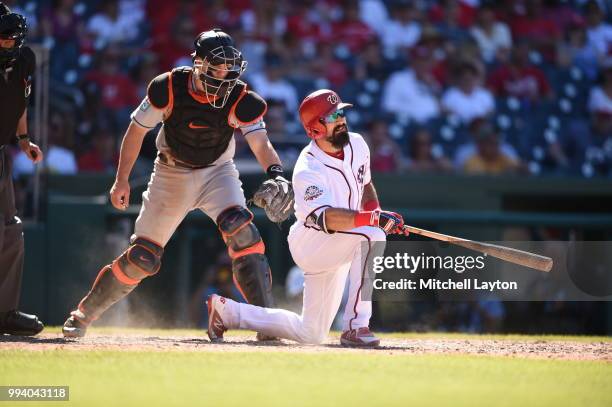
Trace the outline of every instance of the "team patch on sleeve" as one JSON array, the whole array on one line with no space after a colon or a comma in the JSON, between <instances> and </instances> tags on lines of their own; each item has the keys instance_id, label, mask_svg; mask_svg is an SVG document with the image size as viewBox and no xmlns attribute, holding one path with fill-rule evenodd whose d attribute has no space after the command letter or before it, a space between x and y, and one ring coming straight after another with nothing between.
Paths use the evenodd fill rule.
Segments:
<instances>
[{"instance_id":1,"label":"team patch on sleeve","mask_svg":"<svg viewBox=\"0 0 612 407\"><path fill-rule=\"evenodd\" d=\"M310 186L305 189L304 201L312 201L316 199L322 195L323 194L323 190L317 186L313 185Z\"/></svg>"},{"instance_id":2,"label":"team patch on sleeve","mask_svg":"<svg viewBox=\"0 0 612 407\"><path fill-rule=\"evenodd\" d=\"M148 97L145 97L141 103L139 107L139 108L142 112L146 112L150 107L151 105L149 100Z\"/></svg>"}]
</instances>

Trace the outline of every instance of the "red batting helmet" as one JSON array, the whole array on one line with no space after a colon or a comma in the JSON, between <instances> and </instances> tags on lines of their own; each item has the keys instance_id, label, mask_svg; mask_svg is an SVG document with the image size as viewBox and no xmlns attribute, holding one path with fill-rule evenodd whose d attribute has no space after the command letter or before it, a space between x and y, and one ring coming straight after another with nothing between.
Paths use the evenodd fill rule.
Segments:
<instances>
[{"instance_id":1,"label":"red batting helmet","mask_svg":"<svg viewBox=\"0 0 612 407\"><path fill-rule=\"evenodd\" d=\"M309 138L316 139L325 137L326 133L325 125L321 121L321 119L337 110L347 107L351 107L354 105L347 103L343 103L336 92L328 89L321 89L310 94L303 100L299 108L299 114L301 122L305 129Z\"/></svg>"}]
</instances>

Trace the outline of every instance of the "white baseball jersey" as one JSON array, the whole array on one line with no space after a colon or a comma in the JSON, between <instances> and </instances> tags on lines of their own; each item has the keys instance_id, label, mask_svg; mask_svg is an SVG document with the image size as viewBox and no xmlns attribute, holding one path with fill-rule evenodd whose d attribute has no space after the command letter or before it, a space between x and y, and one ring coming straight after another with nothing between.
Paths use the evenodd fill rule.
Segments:
<instances>
[{"instance_id":1,"label":"white baseball jersey","mask_svg":"<svg viewBox=\"0 0 612 407\"><path fill-rule=\"evenodd\" d=\"M357 133L349 132L349 142L344 148L344 159L340 160L329 155L320 149L314 141L304 148L296 163L293 174L293 185L295 193L295 213L297 221L292 227L290 233L294 233L303 227L313 227L318 228L315 223L320 213L328 207L332 207L356 210L360 210L364 187L371 182L370 165L370 151L363 137Z\"/></svg>"},{"instance_id":2,"label":"white baseball jersey","mask_svg":"<svg viewBox=\"0 0 612 407\"><path fill-rule=\"evenodd\" d=\"M331 234L324 233L316 223L317 216L328 207L360 210L364 186L371 182L369 149L362 136L356 133L349 133L349 143L344 148L344 160L331 157L321 150L314 141L303 149L294 168L293 183L295 194L295 209L297 220L292 226L288 237L289 247L294 261L304 272L303 306L301 315L281 309L269 309L227 300L227 317L224 322L228 328L253 329L265 334L307 343L319 343L325 340L340 305L348 276L349 286L347 303L343 316L343 330L350 330L368 326L372 311L371 301L362 301L361 294L364 288L365 266L361 259L379 254L385 245L372 245L374 241L386 241L385 231L376 227L364 226ZM364 247L368 253L361 253Z\"/></svg>"}]
</instances>

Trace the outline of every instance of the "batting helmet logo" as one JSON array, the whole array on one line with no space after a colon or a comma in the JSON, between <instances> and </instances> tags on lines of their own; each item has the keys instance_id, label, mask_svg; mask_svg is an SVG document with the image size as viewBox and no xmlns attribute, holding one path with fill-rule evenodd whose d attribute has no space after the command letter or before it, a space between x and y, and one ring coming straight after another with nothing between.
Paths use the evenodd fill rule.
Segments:
<instances>
[{"instance_id":1,"label":"batting helmet logo","mask_svg":"<svg viewBox=\"0 0 612 407\"><path fill-rule=\"evenodd\" d=\"M321 89L310 94L303 100L299 108L299 112L300 120L305 129L308 136L313 139L321 138L326 136L326 128L321 119L337 110L352 106L352 104L342 102L336 92L328 89Z\"/></svg>"}]
</instances>

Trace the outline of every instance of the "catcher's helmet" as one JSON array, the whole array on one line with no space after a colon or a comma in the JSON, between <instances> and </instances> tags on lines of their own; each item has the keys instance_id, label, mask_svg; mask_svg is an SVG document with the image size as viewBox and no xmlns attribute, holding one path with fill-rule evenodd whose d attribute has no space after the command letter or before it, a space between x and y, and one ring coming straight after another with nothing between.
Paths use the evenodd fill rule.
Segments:
<instances>
[{"instance_id":1,"label":"catcher's helmet","mask_svg":"<svg viewBox=\"0 0 612 407\"><path fill-rule=\"evenodd\" d=\"M203 82L206 94L212 106L218 108L222 108L225 104L238 79L246 69L247 63L243 58L241 52L235 48L232 37L220 29L217 28L200 33L194 41L195 51L192 55L194 62L194 67L199 69L199 73L198 78ZM225 77L221 79L214 76L213 72L226 72ZM202 58L200 59L196 61L196 57Z\"/></svg>"},{"instance_id":2,"label":"catcher's helmet","mask_svg":"<svg viewBox=\"0 0 612 407\"><path fill-rule=\"evenodd\" d=\"M326 128L323 122L324 117L332 113L337 110L354 106L351 104L342 102L336 92L328 89L321 89L310 94L303 100L299 108L299 114L301 122L305 129L308 136L313 139L321 138L326 136Z\"/></svg>"}]
</instances>

